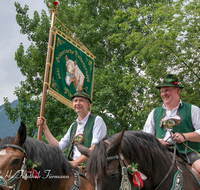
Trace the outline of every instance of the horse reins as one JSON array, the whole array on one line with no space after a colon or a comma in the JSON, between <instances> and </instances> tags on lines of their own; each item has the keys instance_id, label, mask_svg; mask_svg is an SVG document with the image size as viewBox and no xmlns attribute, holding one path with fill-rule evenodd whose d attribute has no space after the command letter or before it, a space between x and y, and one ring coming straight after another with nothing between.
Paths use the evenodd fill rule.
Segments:
<instances>
[{"instance_id":1,"label":"horse reins","mask_svg":"<svg viewBox=\"0 0 200 190\"><path fill-rule=\"evenodd\" d=\"M2 176L0 174L0 186L4 188L3 189L7 188L8 189L19 190L21 184L22 178L26 178L24 176L28 175L27 174L27 158L25 149L24 149L21 147L17 145L11 144L7 144L3 146L3 149L7 148L8 147L9 147L20 150L24 155L24 157L22 163L21 169L16 172L11 178L7 180ZM21 172L22 172L21 176L22 176L16 184L15 183L17 180ZM30 190L31 186L30 185L29 190Z\"/></svg>"},{"instance_id":2,"label":"horse reins","mask_svg":"<svg viewBox=\"0 0 200 190\"><path fill-rule=\"evenodd\" d=\"M159 190L158 189L161 185L167 178L171 172L174 166L176 159L175 160L176 154L176 143L175 141L175 146L173 156L172 162L170 167L167 173L159 184L156 188L155 190Z\"/></svg>"},{"instance_id":3,"label":"horse reins","mask_svg":"<svg viewBox=\"0 0 200 190\"><path fill-rule=\"evenodd\" d=\"M179 153L176 143L175 139L174 141L171 133L170 134L172 139L174 143L174 150L172 163L166 175L165 176L156 188L155 190L159 190L158 189L161 185L167 178L171 172L173 168L174 164L175 166L176 156L176 151L178 151ZM186 147L185 151L187 160L189 163L189 159L187 155L187 146ZM187 141L185 137L182 133L178 133L182 135L186 142L186 145L187 143ZM177 167L178 171L181 171L179 167ZM172 130L171 132L174 133ZM183 160L185 160L184 157Z\"/></svg>"}]
</instances>

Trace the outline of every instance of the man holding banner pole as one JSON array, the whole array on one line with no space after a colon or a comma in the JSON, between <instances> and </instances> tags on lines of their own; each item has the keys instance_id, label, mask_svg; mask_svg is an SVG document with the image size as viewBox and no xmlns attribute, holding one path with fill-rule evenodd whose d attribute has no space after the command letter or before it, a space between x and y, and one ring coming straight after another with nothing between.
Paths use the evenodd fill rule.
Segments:
<instances>
[{"instance_id":1,"label":"man holding banner pole","mask_svg":"<svg viewBox=\"0 0 200 190\"><path fill-rule=\"evenodd\" d=\"M46 119L43 117L38 117L37 120L37 126L43 125L42 129L49 144L60 147L60 149L64 151L68 148L69 149L68 154L68 159L74 167L76 167L85 162L88 158L80 153L77 148L78 147L74 146L74 141L78 142L82 144L88 148L92 150L96 144L106 136L107 132L107 128L105 123L101 117L99 116L92 115L88 110L92 102L89 96L89 95L85 89L82 89L74 94L71 99L73 104L73 108L76 113L77 113L78 117L75 122L72 123L69 129L64 137L58 142L51 133L46 123Z\"/></svg>"}]
</instances>

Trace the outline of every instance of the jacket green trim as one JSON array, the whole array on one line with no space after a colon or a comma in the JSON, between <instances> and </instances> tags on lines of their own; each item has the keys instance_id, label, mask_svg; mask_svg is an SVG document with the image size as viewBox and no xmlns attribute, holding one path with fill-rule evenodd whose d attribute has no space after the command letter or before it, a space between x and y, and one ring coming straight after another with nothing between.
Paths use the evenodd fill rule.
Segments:
<instances>
[{"instance_id":1,"label":"jacket green trim","mask_svg":"<svg viewBox=\"0 0 200 190\"><path fill-rule=\"evenodd\" d=\"M94 123L96 118L96 115L92 115L90 114L87 122L85 126L84 127L83 137L84 137L83 141L80 143L82 144L88 148L92 147L91 146L91 143L93 135L92 135ZM71 128L70 135L70 141L68 154L67 156L68 160L72 160L71 156L70 158L71 153L73 150L72 140L73 140L75 133L76 135L77 126L77 122L75 121L72 126Z\"/></svg>"}]
</instances>

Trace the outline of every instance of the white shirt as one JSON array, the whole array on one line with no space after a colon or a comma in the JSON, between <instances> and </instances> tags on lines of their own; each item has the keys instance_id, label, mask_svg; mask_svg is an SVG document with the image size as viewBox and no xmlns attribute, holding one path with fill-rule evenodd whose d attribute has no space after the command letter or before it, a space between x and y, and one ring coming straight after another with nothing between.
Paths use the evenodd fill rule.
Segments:
<instances>
[{"instance_id":1,"label":"white shirt","mask_svg":"<svg viewBox=\"0 0 200 190\"><path fill-rule=\"evenodd\" d=\"M94 123L92 134L93 134L91 143L91 147L94 144L96 144L106 136L107 132L107 128L105 123L101 117L100 116L96 116ZM64 137L60 140L59 145L60 149L63 151L69 148L70 133L72 126L75 123L72 123L69 129ZM76 120L78 125L75 136L76 136L79 134L83 134L84 130L84 128L88 120L90 113L89 111L87 115L83 120L79 121L78 118ZM76 146L74 146L73 160L74 160L81 156L81 154L78 150Z\"/></svg>"},{"instance_id":2,"label":"white shirt","mask_svg":"<svg viewBox=\"0 0 200 190\"><path fill-rule=\"evenodd\" d=\"M191 108L191 117L193 126L196 132L200 135L200 108L194 105L192 105ZM155 129L154 114L154 110L156 109L153 109L150 113L148 117L144 126L143 131L151 134L155 135ZM166 120L173 118L176 119L179 119L179 115L178 117L177 113L180 103L182 106L182 102L180 99L180 102L178 106L172 110L172 111L165 107L163 103L162 107L166 110L166 115L161 119ZM173 143L171 139L170 138L169 139L170 135L169 131L167 131L163 140L167 140L167 142L171 144Z\"/></svg>"}]
</instances>

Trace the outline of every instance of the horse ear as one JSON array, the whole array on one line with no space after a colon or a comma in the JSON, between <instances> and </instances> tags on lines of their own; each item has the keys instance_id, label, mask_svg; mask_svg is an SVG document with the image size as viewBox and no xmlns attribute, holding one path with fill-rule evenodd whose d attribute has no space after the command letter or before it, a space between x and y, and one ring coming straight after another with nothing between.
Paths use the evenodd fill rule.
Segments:
<instances>
[{"instance_id":1,"label":"horse ear","mask_svg":"<svg viewBox=\"0 0 200 190\"><path fill-rule=\"evenodd\" d=\"M120 151L122 146L123 140L125 129L125 127L120 134L116 137L108 147L106 151L106 152L108 156L112 156L116 154Z\"/></svg>"},{"instance_id":2,"label":"horse ear","mask_svg":"<svg viewBox=\"0 0 200 190\"><path fill-rule=\"evenodd\" d=\"M76 59L74 62L74 66L78 65L77 64Z\"/></svg>"},{"instance_id":3,"label":"horse ear","mask_svg":"<svg viewBox=\"0 0 200 190\"><path fill-rule=\"evenodd\" d=\"M80 153L86 156L87 157L89 157L91 153L92 150L89 149L83 145L79 143L75 143L75 144L77 147Z\"/></svg>"},{"instance_id":4,"label":"horse ear","mask_svg":"<svg viewBox=\"0 0 200 190\"><path fill-rule=\"evenodd\" d=\"M20 146L24 146L23 145L26 139L27 134L27 130L25 125L22 121L21 124L18 130L17 135L14 141L14 143Z\"/></svg>"},{"instance_id":5,"label":"horse ear","mask_svg":"<svg viewBox=\"0 0 200 190\"><path fill-rule=\"evenodd\" d=\"M65 57L66 61L68 61L68 58L66 54Z\"/></svg>"}]
</instances>

